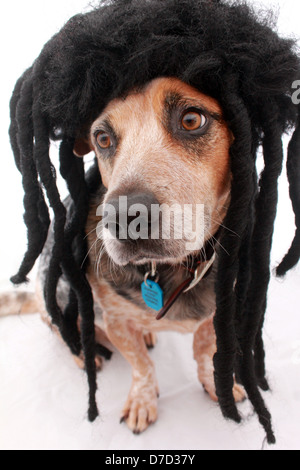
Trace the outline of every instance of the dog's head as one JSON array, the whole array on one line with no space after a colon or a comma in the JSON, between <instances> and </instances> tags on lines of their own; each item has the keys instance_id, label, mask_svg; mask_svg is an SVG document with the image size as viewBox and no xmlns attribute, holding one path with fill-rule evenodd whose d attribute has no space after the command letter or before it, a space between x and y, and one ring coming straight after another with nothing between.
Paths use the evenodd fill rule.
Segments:
<instances>
[{"instance_id":1,"label":"dog's head","mask_svg":"<svg viewBox=\"0 0 300 470\"><path fill-rule=\"evenodd\" d=\"M217 101L177 79L169 78L157 78L141 89L132 91L126 97L113 100L93 123L90 129L88 140L77 140L74 151L79 155L95 150L103 183L107 190L104 202L107 217L103 227L103 238L108 253L115 263L124 265L130 262L139 263L155 260L159 262L178 263L194 252L199 251L207 240L214 236L223 220L229 203L231 177L230 173L229 152L232 136L222 116L222 110Z\"/></svg>"}]
</instances>

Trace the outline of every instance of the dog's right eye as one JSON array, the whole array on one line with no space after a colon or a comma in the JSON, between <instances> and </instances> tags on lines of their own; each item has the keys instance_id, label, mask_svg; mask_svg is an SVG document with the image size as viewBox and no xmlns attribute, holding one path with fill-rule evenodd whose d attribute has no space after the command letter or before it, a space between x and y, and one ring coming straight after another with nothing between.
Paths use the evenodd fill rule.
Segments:
<instances>
[{"instance_id":1,"label":"dog's right eye","mask_svg":"<svg viewBox=\"0 0 300 470\"><path fill-rule=\"evenodd\" d=\"M199 113L192 112L188 112L184 114L184 115L181 122L182 126L185 130L190 131L197 130L205 125L206 121L206 120L205 116Z\"/></svg>"},{"instance_id":2,"label":"dog's right eye","mask_svg":"<svg viewBox=\"0 0 300 470\"><path fill-rule=\"evenodd\" d=\"M110 138L109 134L104 131L101 131L97 133L96 137L97 143L100 148L105 150L110 148L112 145L111 136Z\"/></svg>"}]
</instances>

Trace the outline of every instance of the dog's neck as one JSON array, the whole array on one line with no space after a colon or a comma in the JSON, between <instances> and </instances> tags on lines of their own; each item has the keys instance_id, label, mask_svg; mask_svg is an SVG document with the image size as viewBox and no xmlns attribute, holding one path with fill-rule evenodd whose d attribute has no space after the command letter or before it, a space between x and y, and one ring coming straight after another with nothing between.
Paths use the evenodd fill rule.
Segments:
<instances>
[{"instance_id":1,"label":"dog's neck","mask_svg":"<svg viewBox=\"0 0 300 470\"><path fill-rule=\"evenodd\" d=\"M183 293L187 292L195 287L199 282L207 277L213 268L213 264L216 258L216 251L215 246L220 236L220 229L216 235L206 242L205 246L199 253L197 257L193 257L192 263L186 262L184 266L189 276L180 285L176 287L174 291L165 304L158 313L156 317L158 321L167 315L166 314ZM145 283L146 281L146 276L149 274L154 277L158 274L152 262L151 271L145 275Z\"/></svg>"}]
</instances>

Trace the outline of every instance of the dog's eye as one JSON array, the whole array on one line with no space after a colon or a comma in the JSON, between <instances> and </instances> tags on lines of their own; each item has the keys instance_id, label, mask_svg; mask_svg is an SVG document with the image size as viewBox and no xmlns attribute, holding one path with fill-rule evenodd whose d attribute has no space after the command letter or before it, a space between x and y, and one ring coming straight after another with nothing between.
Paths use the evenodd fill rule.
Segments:
<instances>
[{"instance_id":1,"label":"dog's eye","mask_svg":"<svg viewBox=\"0 0 300 470\"><path fill-rule=\"evenodd\" d=\"M111 147L112 145L111 137L105 131L102 131L98 132L96 137L99 147L103 149L107 149Z\"/></svg>"},{"instance_id":2,"label":"dog's eye","mask_svg":"<svg viewBox=\"0 0 300 470\"><path fill-rule=\"evenodd\" d=\"M193 111L188 111L182 116L181 123L182 129L189 131L193 131L203 128L207 121L207 119L203 114Z\"/></svg>"}]
</instances>

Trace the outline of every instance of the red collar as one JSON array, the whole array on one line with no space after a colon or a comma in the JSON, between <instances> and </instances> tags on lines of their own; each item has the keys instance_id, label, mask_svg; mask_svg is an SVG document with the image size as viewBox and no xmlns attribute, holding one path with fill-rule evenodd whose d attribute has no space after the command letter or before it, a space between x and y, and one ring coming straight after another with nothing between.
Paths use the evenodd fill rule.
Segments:
<instances>
[{"instance_id":1,"label":"red collar","mask_svg":"<svg viewBox=\"0 0 300 470\"><path fill-rule=\"evenodd\" d=\"M159 320L163 318L167 313L172 306L178 299L182 294L187 292L193 288L203 279L208 276L210 272L216 257L214 249L212 255L209 259L203 260L202 255L200 260L196 260L192 268L185 268L191 275L181 283L176 289L170 297L162 309L157 313L156 319Z\"/></svg>"}]
</instances>

